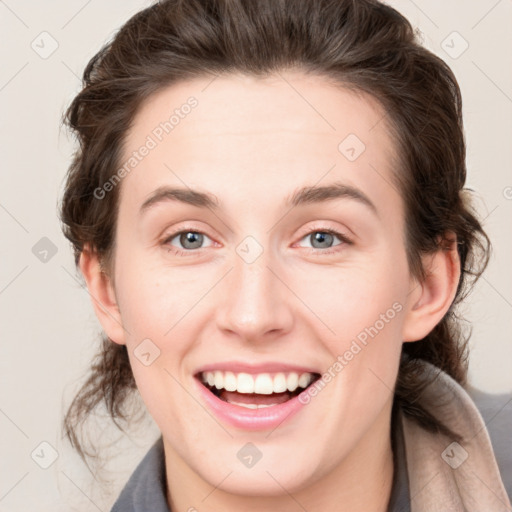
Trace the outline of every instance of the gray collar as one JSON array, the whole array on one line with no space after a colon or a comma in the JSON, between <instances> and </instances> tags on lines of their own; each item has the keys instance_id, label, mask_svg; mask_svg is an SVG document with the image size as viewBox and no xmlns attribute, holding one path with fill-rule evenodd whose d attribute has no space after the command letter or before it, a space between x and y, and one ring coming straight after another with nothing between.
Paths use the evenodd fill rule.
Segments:
<instances>
[{"instance_id":1,"label":"gray collar","mask_svg":"<svg viewBox=\"0 0 512 512\"><path fill-rule=\"evenodd\" d=\"M166 499L166 476L163 443L163 438L159 437L134 471L110 512L170 512Z\"/></svg>"}]
</instances>

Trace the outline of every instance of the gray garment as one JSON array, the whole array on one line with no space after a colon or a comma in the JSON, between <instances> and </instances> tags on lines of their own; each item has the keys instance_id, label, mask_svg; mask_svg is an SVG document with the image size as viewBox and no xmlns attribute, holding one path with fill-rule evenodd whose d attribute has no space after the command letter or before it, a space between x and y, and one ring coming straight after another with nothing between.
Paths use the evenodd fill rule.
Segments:
<instances>
[{"instance_id":1,"label":"gray garment","mask_svg":"<svg viewBox=\"0 0 512 512\"><path fill-rule=\"evenodd\" d=\"M405 445L403 437L402 423L398 414L399 409L394 407L392 415L391 431L392 439L393 461L394 469L392 489L390 499L388 505L387 512L410 512L411 508L410 501L409 483L407 469L407 465L405 451Z\"/></svg>"},{"instance_id":2,"label":"gray garment","mask_svg":"<svg viewBox=\"0 0 512 512\"><path fill-rule=\"evenodd\" d=\"M163 440L161 436L154 444L137 467L110 512L171 512L166 502L166 482ZM506 490L512 497L512 395L491 395L469 388L468 392L477 405L487 426L495 454ZM397 422L393 415L392 428L392 442L394 457L394 474L392 492L388 507L388 512L410 512L410 499L407 467L401 422Z\"/></svg>"},{"instance_id":3,"label":"gray garment","mask_svg":"<svg viewBox=\"0 0 512 512\"><path fill-rule=\"evenodd\" d=\"M159 437L134 471L111 510L111 512L170 512L166 499L166 488L165 465L163 443L162 437Z\"/></svg>"},{"instance_id":4,"label":"gray garment","mask_svg":"<svg viewBox=\"0 0 512 512\"><path fill-rule=\"evenodd\" d=\"M474 401L482 416L489 434L496 460L498 464L505 489L512 502L512 394L504 394L496 395L488 394L470 387L468 393Z\"/></svg>"}]
</instances>

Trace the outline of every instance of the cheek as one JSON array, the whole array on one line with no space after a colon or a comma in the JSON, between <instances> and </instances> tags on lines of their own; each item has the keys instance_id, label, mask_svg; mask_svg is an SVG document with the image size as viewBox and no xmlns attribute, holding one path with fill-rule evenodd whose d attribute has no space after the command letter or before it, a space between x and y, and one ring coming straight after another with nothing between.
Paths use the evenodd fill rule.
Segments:
<instances>
[{"instance_id":1,"label":"cheek","mask_svg":"<svg viewBox=\"0 0 512 512\"><path fill-rule=\"evenodd\" d=\"M134 375L140 392L150 411L155 411L155 419L164 412L159 409L159 403L168 403L175 398L179 401L184 399L183 392L177 381L186 382L190 368L184 363L200 337L207 300L201 300L215 281L211 268L200 273L197 267L164 268L160 265L143 264L142 258L131 258L126 260L118 268L119 283L118 290L118 298L122 321L127 333L127 346ZM147 366L143 364L154 357L154 362ZM149 352L150 356L142 356Z\"/></svg>"},{"instance_id":2,"label":"cheek","mask_svg":"<svg viewBox=\"0 0 512 512\"><path fill-rule=\"evenodd\" d=\"M136 334L163 340L167 339L170 332L176 326L185 318L205 292L205 283L209 282L208 276L201 277L197 269L193 267L184 267L176 268L152 265L149 260L146 264L142 258L134 258L124 262L119 268L117 275L119 280L116 288L118 292L118 303L124 325L128 331Z\"/></svg>"},{"instance_id":3,"label":"cheek","mask_svg":"<svg viewBox=\"0 0 512 512\"><path fill-rule=\"evenodd\" d=\"M169 365L162 354L151 366L145 367L134 357L129 358L132 368L138 391L147 410L161 431L168 434L179 443L183 443L186 438L198 437L199 426L197 421L193 422L194 403L190 403L190 396L178 382L179 374L176 369ZM177 415L177 411L182 412Z\"/></svg>"},{"instance_id":4,"label":"cheek","mask_svg":"<svg viewBox=\"0 0 512 512\"><path fill-rule=\"evenodd\" d=\"M405 273L382 257L378 262L368 260L342 268L311 269L307 280L296 281L297 296L303 297L312 314L318 318L326 329L324 339L332 351L345 350L352 339L359 339L362 343L377 336L381 339L388 338L392 339L399 335L401 319L400 313L404 308L404 292L407 288Z\"/></svg>"}]
</instances>

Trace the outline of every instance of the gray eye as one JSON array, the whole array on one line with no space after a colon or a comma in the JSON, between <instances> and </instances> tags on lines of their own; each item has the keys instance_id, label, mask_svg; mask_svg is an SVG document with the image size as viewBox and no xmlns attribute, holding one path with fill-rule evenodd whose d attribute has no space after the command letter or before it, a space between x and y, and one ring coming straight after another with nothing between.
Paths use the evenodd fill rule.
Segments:
<instances>
[{"instance_id":1,"label":"gray eye","mask_svg":"<svg viewBox=\"0 0 512 512\"><path fill-rule=\"evenodd\" d=\"M191 231L182 232L179 236L179 241L184 249L196 249L201 247L203 242L204 236L200 233L195 232Z\"/></svg>"},{"instance_id":2,"label":"gray eye","mask_svg":"<svg viewBox=\"0 0 512 512\"><path fill-rule=\"evenodd\" d=\"M334 237L332 234L318 231L313 233L309 235L312 242L312 246L315 248L326 248L331 247ZM318 246L316 244L317 242Z\"/></svg>"},{"instance_id":3,"label":"gray eye","mask_svg":"<svg viewBox=\"0 0 512 512\"><path fill-rule=\"evenodd\" d=\"M324 230L315 230L304 236L302 240L306 240L310 242L309 247L316 249L327 249L340 244L344 242L343 237L334 233ZM334 239L338 239L339 243L334 243Z\"/></svg>"}]
</instances>

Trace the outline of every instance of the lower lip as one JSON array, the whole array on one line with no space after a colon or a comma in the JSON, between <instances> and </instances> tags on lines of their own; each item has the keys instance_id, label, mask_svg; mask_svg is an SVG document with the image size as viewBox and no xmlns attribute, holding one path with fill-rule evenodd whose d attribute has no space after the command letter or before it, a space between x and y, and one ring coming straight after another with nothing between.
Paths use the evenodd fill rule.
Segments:
<instances>
[{"instance_id":1,"label":"lower lip","mask_svg":"<svg viewBox=\"0 0 512 512\"><path fill-rule=\"evenodd\" d=\"M231 404L219 398L202 385L198 379L194 379L205 402L213 412L219 419L236 427L247 430L263 430L274 429L287 420L288 420L304 407L299 398L303 392L284 403L259 409L249 409L244 407Z\"/></svg>"}]
</instances>

